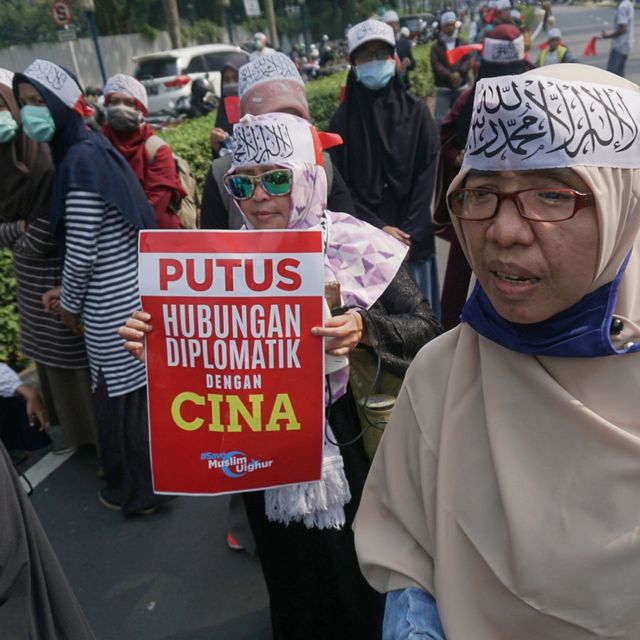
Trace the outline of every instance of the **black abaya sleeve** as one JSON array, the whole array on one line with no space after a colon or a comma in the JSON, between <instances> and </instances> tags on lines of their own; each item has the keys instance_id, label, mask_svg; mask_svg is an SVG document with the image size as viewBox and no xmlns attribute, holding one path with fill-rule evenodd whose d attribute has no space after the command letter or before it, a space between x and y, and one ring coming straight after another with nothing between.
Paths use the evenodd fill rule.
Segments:
<instances>
[{"instance_id":1,"label":"black abaya sleeve","mask_svg":"<svg viewBox=\"0 0 640 640\"><path fill-rule=\"evenodd\" d=\"M405 265L403 265L382 295L368 311L362 313L368 338L381 360L382 365L389 371L397 375L402 376L417 353L425 344L442 332L442 328L426 300L409 274Z\"/></svg>"},{"instance_id":2,"label":"black abaya sleeve","mask_svg":"<svg viewBox=\"0 0 640 640\"><path fill-rule=\"evenodd\" d=\"M95 640L93 635L32 506L18 479L4 446L0 445L0 636L4 639L28 638L32 640L50 640L57 638L68 640Z\"/></svg>"},{"instance_id":3,"label":"black abaya sleeve","mask_svg":"<svg viewBox=\"0 0 640 640\"><path fill-rule=\"evenodd\" d=\"M428 244L433 241L433 228L431 214L432 203L435 190L438 164L438 150L439 140L437 128L429 111L425 105L423 126L421 128L420 151L415 160L413 185L407 203L406 212L399 227L411 236L414 241L423 244Z\"/></svg>"},{"instance_id":4,"label":"black abaya sleeve","mask_svg":"<svg viewBox=\"0 0 640 640\"><path fill-rule=\"evenodd\" d=\"M356 218L356 209L350 192L338 168L334 164L333 171L333 177L332 188L328 195L327 204L327 208L331 211L348 213Z\"/></svg>"},{"instance_id":5,"label":"black abaya sleeve","mask_svg":"<svg viewBox=\"0 0 640 640\"><path fill-rule=\"evenodd\" d=\"M229 218L228 213L223 201L217 184L211 170L208 170L205 182L201 206L201 218L200 229L229 229Z\"/></svg>"}]
</instances>

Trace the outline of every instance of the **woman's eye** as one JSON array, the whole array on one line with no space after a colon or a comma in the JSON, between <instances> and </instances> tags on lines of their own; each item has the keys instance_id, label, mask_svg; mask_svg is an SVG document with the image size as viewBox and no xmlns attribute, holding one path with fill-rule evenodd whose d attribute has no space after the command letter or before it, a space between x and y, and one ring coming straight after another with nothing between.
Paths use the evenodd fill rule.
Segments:
<instances>
[{"instance_id":1,"label":"woman's eye","mask_svg":"<svg viewBox=\"0 0 640 640\"><path fill-rule=\"evenodd\" d=\"M537 193L537 197L543 200L547 203L551 204L558 203L565 203L570 201L574 199L573 194L569 192L563 191L544 190Z\"/></svg>"}]
</instances>

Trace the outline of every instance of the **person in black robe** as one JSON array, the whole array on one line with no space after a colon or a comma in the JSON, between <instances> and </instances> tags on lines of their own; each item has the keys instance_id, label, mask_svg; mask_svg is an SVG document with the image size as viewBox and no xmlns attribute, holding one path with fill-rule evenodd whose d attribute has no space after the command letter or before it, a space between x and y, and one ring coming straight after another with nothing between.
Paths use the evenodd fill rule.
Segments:
<instances>
[{"instance_id":1,"label":"person in black robe","mask_svg":"<svg viewBox=\"0 0 640 640\"><path fill-rule=\"evenodd\" d=\"M210 135L210 141L213 159L218 158L221 150L224 146L226 141L232 133L233 126L237 120L237 116L227 113L227 107L230 103L229 99L238 98L238 73L241 66L247 63L248 59L245 54L238 53L230 56L221 69L221 97L217 110L215 123Z\"/></svg>"},{"instance_id":2,"label":"person in black robe","mask_svg":"<svg viewBox=\"0 0 640 640\"><path fill-rule=\"evenodd\" d=\"M395 38L391 27L379 21L369 20L352 27L348 34L351 68L347 80L345 99L331 120L329 129L342 137L344 144L330 149L334 164L344 178L353 198L357 217L383 230L410 247L409 258L410 271L435 313L439 316L439 291L435 258L435 242L431 214L431 205L435 188L439 143L436 125L426 104L409 94L397 74L393 58Z\"/></svg>"},{"instance_id":3,"label":"person in black robe","mask_svg":"<svg viewBox=\"0 0 640 640\"><path fill-rule=\"evenodd\" d=\"M0 443L0 637L7 640L93 640L94 636L30 502L17 476L4 446Z\"/></svg>"}]
</instances>

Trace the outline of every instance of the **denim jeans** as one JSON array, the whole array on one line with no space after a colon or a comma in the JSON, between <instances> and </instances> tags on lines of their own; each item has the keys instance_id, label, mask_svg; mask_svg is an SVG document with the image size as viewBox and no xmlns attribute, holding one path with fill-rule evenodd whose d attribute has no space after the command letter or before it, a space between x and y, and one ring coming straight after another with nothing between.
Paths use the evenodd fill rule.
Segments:
<instances>
[{"instance_id":1,"label":"denim jeans","mask_svg":"<svg viewBox=\"0 0 640 640\"><path fill-rule=\"evenodd\" d=\"M439 281L436 257L434 256L426 261L409 261L408 265L411 275L419 288L430 305L435 315L439 320L441 316L440 293Z\"/></svg>"},{"instance_id":2,"label":"denim jeans","mask_svg":"<svg viewBox=\"0 0 640 640\"><path fill-rule=\"evenodd\" d=\"M436 87L436 97L434 117L438 126L447 114L460 94L468 87L465 84L464 87L459 87L455 89L452 89L444 87Z\"/></svg>"},{"instance_id":3,"label":"denim jeans","mask_svg":"<svg viewBox=\"0 0 640 640\"><path fill-rule=\"evenodd\" d=\"M383 627L383 640L446 640L434 598L426 592L415 588L411 588L400 591L395 591L387 594L386 604Z\"/></svg>"},{"instance_id":4,"label":"denim jeans","mask_svg":"<svg viewBox=\"0 0 640 640\"><path fill-rule=\"evenodd\" d=\"M610 54L608 61L607 67L607 71L613 73L622 77L624 77L627 58L628 56L612 48Z\"/></svg>"}]
</instances>

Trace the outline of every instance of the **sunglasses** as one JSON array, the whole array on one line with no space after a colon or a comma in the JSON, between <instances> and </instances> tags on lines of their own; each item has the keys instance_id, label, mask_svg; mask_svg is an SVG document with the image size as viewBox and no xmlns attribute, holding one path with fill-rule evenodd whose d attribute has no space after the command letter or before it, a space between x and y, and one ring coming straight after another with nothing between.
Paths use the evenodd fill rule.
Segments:
<instances>
[{"instance_id":1,"label":"sunglasses","mask_svg":"<svg viewBox=\"0 0 640 640\"><path fill-rule=\"evenodd\" d=\"M229 175L224 178L224 183L227 190L232 197L237 200L246 200L253 196L255 189L255 185L259 183L265 192L271 196L281 196L288 195L291 191L293 175L291 170L287 169L275 169L256 176L240 174Z\"/></svg>"}]
</instances>

